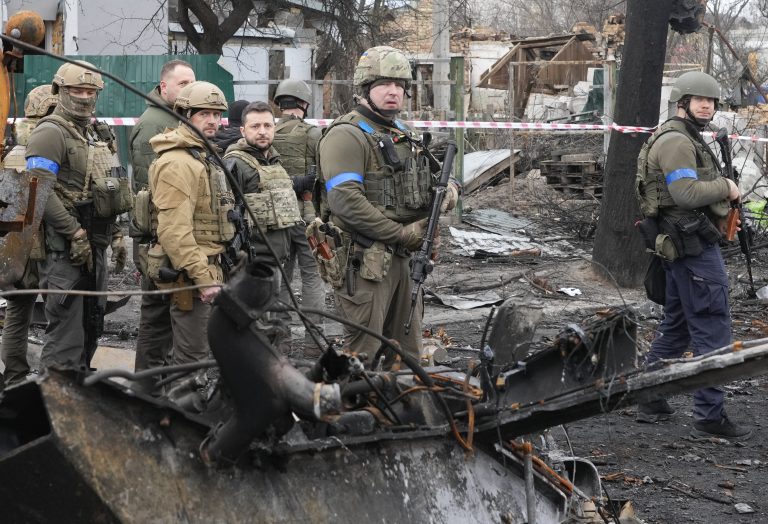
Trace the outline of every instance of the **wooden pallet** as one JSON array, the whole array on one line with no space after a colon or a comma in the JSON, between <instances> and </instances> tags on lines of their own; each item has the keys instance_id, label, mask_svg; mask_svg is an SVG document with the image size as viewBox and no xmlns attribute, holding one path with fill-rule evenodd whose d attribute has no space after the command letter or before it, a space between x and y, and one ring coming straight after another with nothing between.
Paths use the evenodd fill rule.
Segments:
<instances>
[{"instance_id":1,"label":"wooden pallet","mask_svg":"<svg viewBox=\"0 0 768 524\"><path fill-rule=\"evenodd\" d=\"M583 194L585 196L590 195L598 198L602 196L602 173L594 160L585 160L581 161L545 161L541 162L541 173L549 185L566 194L573 195Z\"/></svg>"}]
</instances>

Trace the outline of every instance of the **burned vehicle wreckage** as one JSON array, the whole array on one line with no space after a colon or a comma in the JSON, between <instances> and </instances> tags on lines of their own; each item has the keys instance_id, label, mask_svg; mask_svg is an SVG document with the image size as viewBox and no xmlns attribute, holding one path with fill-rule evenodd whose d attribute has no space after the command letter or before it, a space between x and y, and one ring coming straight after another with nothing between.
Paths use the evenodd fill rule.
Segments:
<instances>
[{"instance_id":1,"label":"burned vehicle wreckage","mask_svg":"<svg viewBox=\"0 0 768 524\"><path fill-rule=\"evenodd\" d=\"M543 429L668 394L765 372L768 342L737 343L707 356L657 364L653 369L638 369L632 310L608 309L567 328L542 347L530 347L532 328L523 310L510 302L500 307L476 364L466 373L446 367L423 367L403 354L401 371L369 371L366 355L350 355L331 342L318 362L291 361L271 347L269 333L280 326L266 312L286 307L275 298L276 278L271 267L253 262L237 273L217 298L208 330L215 361L200 363L209 369L168 369L159 384L168 394L155 397L132 391L130 381L143 377L115 369L84 375L52 371L42 378L6 390L0 403L0 463L5 487L0 491L5 517L14 522L207 522L353 522L404 519L423 522L561 522L582 518L590 507L599 509L607 522L618 514L604 497L594 465L556 449ZM529 442L513 440L524 435L538 435Z\"/></svg>"}]
</instances>

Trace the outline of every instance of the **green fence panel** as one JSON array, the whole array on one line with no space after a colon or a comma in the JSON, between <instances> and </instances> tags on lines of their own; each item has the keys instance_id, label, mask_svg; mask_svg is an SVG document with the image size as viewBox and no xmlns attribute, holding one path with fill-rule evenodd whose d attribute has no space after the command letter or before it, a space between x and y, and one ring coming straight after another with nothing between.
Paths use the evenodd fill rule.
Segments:
<instances>
[{"instance_id":1,"label":"green fence panel","mask_svg":"<svg viewBox=\"0 0 768 524\"><path fill-rule=\"evenodd\" d=\"M148 93L158 84L160 70L165 63L173 59L185 60L191 64L197 79L211 82L220 87L228 100L233 100L234 94L232 75L217 64L218 55L122 55L118 56L104 55L87 55L67 58L81 59L91 62L97 67L124 80L143 93ZM24 58L24 74L14 74L16 104L19 117L23 116L23 102L28 92L37 86L51 82L55 72L61 66L62 62L51 57L39 55L31 55ZM105 78L105 89L100 95L96 110L96 117L139 117L146 107L145 100L121 86ZM11 116L15 112L12 103Z\"/></svg>"}]
</instances>

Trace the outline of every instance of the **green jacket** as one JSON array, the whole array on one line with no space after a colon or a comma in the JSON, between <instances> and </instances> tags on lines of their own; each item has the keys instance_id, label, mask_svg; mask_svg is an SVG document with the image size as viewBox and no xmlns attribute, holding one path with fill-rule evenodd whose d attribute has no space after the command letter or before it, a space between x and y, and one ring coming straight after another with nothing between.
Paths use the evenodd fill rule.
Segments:
<instances>
[{"instance_id":1,"label":"green jacket","mask_svg":"<svg viewBox=\"0 0 768 524\"><path fill-rule=\"evenodd\" d=\"M159 106L171 107L160 97L160 89L158 85L147 95L153 100L146 102L147 108L141 116L138 124L134 126L129 139L129 147L133 169L133 187L134 193L148 185L148 173L150 164L157 156L150 145L149 140L156 135L161 133L168 129L175 129L179 123L179 119L162 110Z\"/></svg>"}]
</instances>

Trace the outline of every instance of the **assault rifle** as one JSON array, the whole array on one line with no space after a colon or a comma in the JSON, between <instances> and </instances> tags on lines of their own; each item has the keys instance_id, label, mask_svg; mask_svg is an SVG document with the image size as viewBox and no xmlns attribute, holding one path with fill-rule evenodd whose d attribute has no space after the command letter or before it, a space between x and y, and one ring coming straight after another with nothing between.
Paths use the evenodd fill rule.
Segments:
<instances>
[{"instance_id":1,"label":"assault rifle","mask_svg":"<svg viewBox=\"0 0 768 524\"><path fill-rule=\"evenodd\" d=\"M233 210L228 211L227 218L235 227L235 235L232 240L228 243L222 260L222 264L225 274L231 274L238 259L241 251L245 251L248 262L252 261L255 255L255 248L251 244L251 227L246 217L247 213L244 202L236 198ZM234 177L237 177L237 169L234 160L226 161L226 166Z\"/></svg>"},{"instance_id":2,"label":"assault rifle","mask_svg":"<svg viewBox=\"0 0 768 524\"><path fill-rule=\"evenodd\" d=\"M756 294L752 273L751 254L751 241L742 204L740 200L735 200L731 202L731 209L727 217L727 221L725 239L732 242L737 234L739 243L742 252L745 256L747 270L749 278L750 286L749 296L753 298ZM724 175L738 186L738 177L737 173L733 167L730 140L728 132L725 128L720 128L716 134L715 138L721 149L724 165ZM741 225L739 229L739 221Z\"/></svg>"},{"instance_id":3,"label":"assault rifle","mask_svg":"<svg viewBox=\"0 0 768 524\"><path fill-rule=\"evenodd\" d=\"M98 340L103 333L105 309L99 297L89 296L83 296L83 316L82 320L84 332L84 351L83 355L86 368L90 368L90 363L98 347ZM93 266L89 272L87 263L81 266L82 276L76 283L74 287L81 290L101 291L98 285L97 271L107 271L97 260L98 251L91 242ZM89 240L94 231L93 208L93 201L77 202L75 206L81 227L86 230ZM63 296L64 301L69 297Z\"/></svg>"},{"instance_id":4,"label":"assault rifle","mask_svg":"<svg viewBox=\"0 0 768 524\"><path fill-rule=\"evenodd\" d=\"M405 325L405 334L409 333L412 320L422 286L427 276L433 269L432 255L434 244L434 238L438 230L440 213L450 177L457 147L454 141L448 141L446 152L439 179L435 188L428 222L420 250L411 259L411 279L413 283L411 295L411 305L408 319Z\"/></svg>"}]
</instances>

